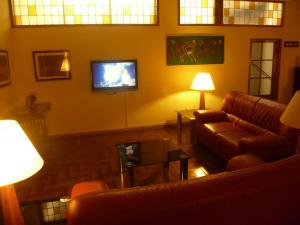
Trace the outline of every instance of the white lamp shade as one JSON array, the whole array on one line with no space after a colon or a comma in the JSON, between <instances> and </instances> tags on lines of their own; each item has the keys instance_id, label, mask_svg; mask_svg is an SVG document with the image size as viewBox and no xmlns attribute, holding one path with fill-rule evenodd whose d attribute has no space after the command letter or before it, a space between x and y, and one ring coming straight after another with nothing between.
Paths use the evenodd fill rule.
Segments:
<instances>
[{"instance_id":1,"label":"white lamp shade","mask_svg":"<svg viewBox=\"0 0 300 225\"><path fill-rule=\"evenodd\" d=\"M211 77L210 73L206 73L200 72L201 73L197 73L195 77L191 86L191 89L194 90L206 91L211 90L215 90L215 87Z\"/></svg>"},{"instance_id":2,"label":"white lamp shade","mask_svg":"<svg viewBox=\"0 0 300 225\"><path fill-rule=\"evenodd\" d=\"M44 162L31 142L20 126L16 121L12 120L0 120L0 187L7 185L12 184L25 179L31 176L41 169Z\"/></svg>"},{"instance_id":3,"label":"white lamp shade","mask_svg":"<svg viewBox=\"0 0 300 225\"><path fill-rule=\"evenodd\" d=\"M281 122L287 126L295 128L300 129L300 91L297 91L287 106L285 110L280 119Z\"/></svg>"}]
</instances>

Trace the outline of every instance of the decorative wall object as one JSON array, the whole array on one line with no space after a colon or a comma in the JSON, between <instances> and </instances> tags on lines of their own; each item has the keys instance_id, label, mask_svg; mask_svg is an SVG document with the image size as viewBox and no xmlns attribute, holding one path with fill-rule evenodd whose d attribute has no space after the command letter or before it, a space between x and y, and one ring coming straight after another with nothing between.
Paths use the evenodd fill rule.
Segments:
<instances>
[{"instance_id":1,"label":"decorative wall object","mask_svg":"<svg viewBox=\"0 0 300 225\"><path fill-rule=\"evenodd\" d=\"M284 47L299 47L299 41L285 41L284 43Z\"/></svg>"},{"instance_id":2,"label":"decorative wall object","mask_svg":"<svg viewBox=\"0 0 300 225\"><path fill-rule=\"evenodd\" d=\"M224 36L167 36L167 65L184 65L207 64L222 64L224 61Z\"/></svg>"},{"instance_id":3,"label":"decorative wall object","mask_svg":"<svg viewBox=\"0 0 300 225\"><path fill-rule=\"evenodd\" d=\"M36 80L39 81L54 80L71 79L70 64L70 60L69 51L65 50L61 50L57 51L33 51L33 56L35 71Z\"/></svg>"},{"instance_id":4,"label":"decorative wall object","mask_svg":"<svg viewBox=\"0 0 300 225\"><path fill-rule=\"evenodd\" d=\"M11 82L10 75L9 64L8 55L8 51L4 50L0 50L0 86L5 86L10 84Z\"/></svg>"}]
</instances>

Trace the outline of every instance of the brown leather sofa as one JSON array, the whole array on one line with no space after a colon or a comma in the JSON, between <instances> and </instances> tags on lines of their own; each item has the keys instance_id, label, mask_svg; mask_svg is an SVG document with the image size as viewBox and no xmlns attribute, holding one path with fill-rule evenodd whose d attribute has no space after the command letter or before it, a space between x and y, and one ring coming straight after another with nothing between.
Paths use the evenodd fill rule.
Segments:
<instances>
[{"instance_id":1,"label":"brown leather sofa","mask_svg":"<svg viewBox=\"0 0 300 225\"><path fill-rule=\"evenodd\" d=\"M220 157L226 161L237 155L246 154L254 154L266 161L271 161L286 157L295 153L298 132L293 128L287 127L280 123L280 117L286 106L277 102L262 98L233 91L227 94L220 110L198 110L194 112L195 117L196 141L205 145Z\"/></svg>"},{"instance_id":2,"label":"brown leather sofa","mask_svg":"<svg viewBox=\"0 0 300 225\"><path fill-rule=\"evenodd\" d=\"M299 176L300 166L300 155L297 154L284 159L232 172L225 172L200 178L193 179L180 182L162 184L124 189L98 191L92 188L90 193L83 193L80 187L74 192L81 193L70 200L67 210L67 225L98 225L102 224L109 225L180 225L187 224L210 225L300 225L300 180Z\"/></svg>"}]
</instances>

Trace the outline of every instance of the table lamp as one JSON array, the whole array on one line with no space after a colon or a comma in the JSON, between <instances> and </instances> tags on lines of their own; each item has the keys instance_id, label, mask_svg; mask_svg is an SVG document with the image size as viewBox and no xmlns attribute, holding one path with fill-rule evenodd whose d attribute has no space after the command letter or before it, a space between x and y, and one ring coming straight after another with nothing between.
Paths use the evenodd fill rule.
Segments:
<instances>
[{"instance_id":1,"label":"table lamp","mask_svg":"<svg viewBox=\"0 0 300 225\"><path fill-rule=\"evenodd\" d=\"M299 120L300 112L300 90L297 90L291 100L287 106L280 119L280 120L284 125L298 129L300 129L300 118ZM299 144L299 136L298 138L298 146Z\"/></svg>"},{"instance_id":2,"label":"table lamp","mask_svg":"<svg viewBox=\"0 0 300 225\"><path fill-rule=\"evenodd\" d=\"M0 179L1 201L3 213L4 225L24 225L24 221L20 209L16 193L13 184L19 181L21 181L31 176L40 170L43 165L43 160L31 142L18 123L13 120L0 120Z\"/></svg>"},{"instance_id":3,"label":"table lamp","mask_svg":"<svg viewBox=\"0 0 300 225\"><path fill-rule=\"evenodd\" d=\"M198 72L196 75L191 86L191 89L194 90L199 90L200 92L200 96L199 109L205 109L205 91L215 90L215 87L211 77L210 73Z\"/></svg>"},{"instance_id":4,"label":"table lamp","mask_svg":"<svg viewBox=\"0 0 300 225\"><path fill-rule=\"evenodd\" d=\"M64 58L62 62L60 71L67 72L71 71L70 70L70 65L68 57L68 53L65 53L64 56Z\"/></svg>"}]
</instances>

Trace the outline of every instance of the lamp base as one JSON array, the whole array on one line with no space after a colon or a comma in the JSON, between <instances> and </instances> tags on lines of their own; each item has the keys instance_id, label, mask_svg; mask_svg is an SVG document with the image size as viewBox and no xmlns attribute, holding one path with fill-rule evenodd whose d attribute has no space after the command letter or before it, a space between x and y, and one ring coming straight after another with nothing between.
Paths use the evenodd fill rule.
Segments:
<instances>
[{"instance_id":1,"label":"lamp base","mask_svg":"<svg viewBox=\"0 0 300 225\"><path fill-rule=\"evenodd\" d=\"M14 186L15 185L11 184L3 187L1 187L1 202L3 213L4 225L24 225L24 221L22 216Z\"/></svg>"},{"instance_id":2,"label":"lamp base","mask_svg":"<svg viewBox=\"0 0 300 225\"><path fill-rule=\"evenodd\" d=\"M200 110L204 110L205 108L205 92L204 91L200 91L200 97L199 108Z\"/></svg>"}]
</instances>

